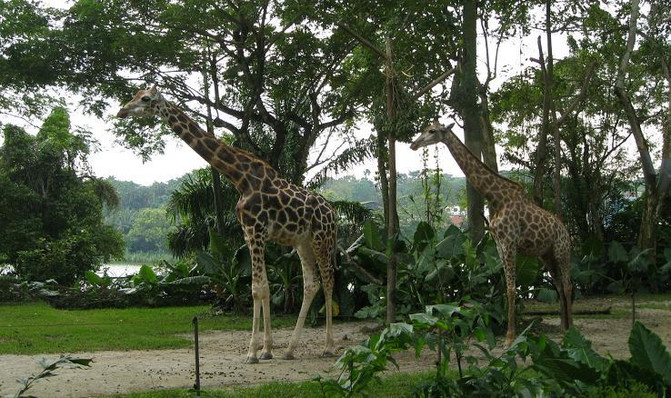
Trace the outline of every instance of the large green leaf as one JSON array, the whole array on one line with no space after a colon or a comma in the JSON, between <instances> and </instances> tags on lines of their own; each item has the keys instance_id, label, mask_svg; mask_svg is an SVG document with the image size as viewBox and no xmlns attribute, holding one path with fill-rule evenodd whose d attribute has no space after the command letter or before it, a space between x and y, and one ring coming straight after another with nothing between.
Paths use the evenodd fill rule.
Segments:
<instances>
[{"instance_id":1,"label":"large green leaf","mask_svg":"<svg viewBox=\"0 0 671 398\"><path fill-rule=\"evenodd\" d=\"M592 343L583 336L573 325L566 333L562 341L562 345L570 357L577 361L585 364L601 372L606 372L611 362L607 359L597 354L592 348Z\"/></svg>"},{"instance_id":2,"label":"large green leaf","mask_svg":"<svg viewBox=\"0 0 671 398\"><path fill-rule=\"evenodd\" d=\"M371 249L361 246L363 247L358 248L358 254L368 258L379 263L386 264L388 263L388 256L383 252Z\"/></svg>"},{"instance_id":3,"label":"large green leaf","mask_svg":"<svg viewBox=\"0 0 671 398\"><path fill-rule=\"evenodd\" d=\"M591 384L595 383L600 377L600 373L594 368L586 364L571 357L567 351L561 349L553 340L546 339L533 356L534 368L552 378L562 385L568 388L574 386L576 381Z\"/></svg>"},{"instance_id":4,"label":"large green leaf","mask_svg":"<svg viewBox=\"0 0 671 398\"><path fill-rule=\"evenodd\" d=\"M535 257L520 256L517 260L517 284L520 286L527 287L533 285L537 279L540 268L539 262L537 258Z\"/></svg>"},{"instance_id":5,"label":"large green leaf","mask_svg":"<svg viewBox=\"0 0 671 398\"><path fill-rule=\"evenodd\" d=\"M219 234L218 234L214 228L208 228L209 238L209 249L213 256L218 259L223 260L227 255L227 246L223 237Z\"/></svg>"},{"instance_id":6,"label":"large green leaf","mask_svg":"<svg viewBox=\"0 0 671 398\"><path fill-rule=\"evenodd\" d=\"M463 256L465 252L464 243L466 240L466 236L457 228L452 226L445 232L445 238L437 244L436 251L438 256L443 258L450 259L457 257Z\"/></svg>"},{"instance_id":7,"label":"large green leaf","mask_svg":"<svg viewBox=\"0 0 671 398\"><path fill-rule=\"evenodd\" d=\"M617 263L626 263L629 258L628 254L624 247L618 241L614 241L609 245L608 252L608 256L610 261Z\"/></svg>"},{"instance_id":8,"label":"large green leaf","mask_svg":"<svg viewBox=\"0 0 671 398\"><path fill-rule=\"evenodd\" d=\"M641 322L636 322L631 332L628 343L631 354L631 362L643 369L654 373L663 380L667 386L671 386L671 357L669 353L661 340L658 336L647 328Z\"/></svg>"},{"instance_id":9,"label":"large green leaf","mask_svg":"<svg viewBox=\"0 0 671 398\"><path fill-rule=\"evenodd\" d=\"M428 223L423 221L418 224L413 239L413 248L418 252L422 252L426 246L430 244L435 236L435 231L433 227Z\"/></svg>"},{"instance_id":10,"label":"large green leaf","mask_svg":"<svg viewBox=\"0 0 671 398\"><path fill-rule=\"evenodd\" d=\"M142 282L150 284L154 284L158 283L158 278L156 274L152 268L147 265L142 265L137 275L141 278Z\"/></svg>"},{"instance_id":11,"label":"large green leaf","mask_svg":"<svg viewBox=\"0 0 671 398\"><path fill-rule=\"evenodd\" d=\"M364 239L367 247L378 251L382 251L385 247L383 243L383 239L377 224L371 220L369 220L364 223L363 230Z\"/></svg>"},{"instance_id":12,"label":"large green leaf","mask_svg":"<svg viewBox=\"0 0 671 398\"><path fill-rule=\"evenodd\" d=\"M214 275L220 273L220 266L219 264L210 253L203 251L199 251L196 255L196 261L200 268L202 273L210 275Z\"/></svg>"}]
</instances>

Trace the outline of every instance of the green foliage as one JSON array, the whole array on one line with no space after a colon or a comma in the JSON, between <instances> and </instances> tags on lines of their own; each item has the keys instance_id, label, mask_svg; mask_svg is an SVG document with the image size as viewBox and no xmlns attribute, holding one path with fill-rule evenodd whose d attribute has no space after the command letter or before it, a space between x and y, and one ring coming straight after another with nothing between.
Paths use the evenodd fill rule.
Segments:
<instances>
[{"instance_id":1,"label":"green foliage","mask_svg":"<svg viewBox=\"0 0 671 398\"><path fill-rule=\"evenodd\" d=\"M165 209L161 208L145 208L138 211L135 217L132 225L125 238L128 249L135 252L167 252L167 238L170 228L170 224L167 218Z\"/></svg>"},{"instance_id":2,"label":"green foliage","mask_svg":"<svg viewBox=\"0 0 671 398\"><path fill-rule=\"evenodd\" d=\"M209 168L193 171L183 179L179 185L170 195L166 208L168 214L176 226L168 235L168 247L174 255L181 257L197 253L210 247L214 244L228 244L230 250L235 250L244 243L241 229L235 215L235 206L239 197L238 193L232 185L223 181L220 195L224 202L223 206L224 210L221 215L223 222L221 226L225 229L218 232L227 237L219 242L212 242L210 230L217 228L214 204L214 197L212 173Z\"/></svg>"},{"instance_id":3,"label":"green foliage","mask_svg":"<svg viewBox=\"0 0 671 398\"><path fill-rule=\"evenodd\" d=\"M80 176L86 169L86 159L90 142L86 133L70 131L69 119L64 109L56 108L46 120L35 138L22 129L9 125L4 128L4 142L0 150L0 186L7 195L1 200L10 199L0 207L0 220L3 224L3 230L0 234L8 233L7 239L0 242L0 256L8 263L14 265L14 271L24 279L33 280L55 279L64 284L69 284L89 270L94 269L104 262L121 256L123 248L121 238L115 230L103 224L102 211L102 200L89 177Z\"/></svg>"},{"instance_id":4,"label":"green foliage","mask_svg":"<svg viewBox=\"0 0 671 398\"><path fill-rule=\"evenodd\" d=\"M356 393L365 394L370 391L372 382L379 379L378 373L395 363L391 353L413 348L417 356L426 348L438 353L435 376L421 384L414 393L415 397L443 396L460 397L483 396L487 397L565 395L576 396L596 396L600 392L608 392L609 396L618 396L621 392L634 389L642 396L652 396L653 391L663 397L671 388L671 357L658 336L639 323L634 325L629 340L631 360L617 360L597 354L586 339L574 327L569 330L559 345L544 335L534 335L529 332L530 327L520 334L510 347L500 351L495 349L496 343L489 325L490 319L486 310L475 302L465 306L449 305L428 306L426 312L410 315L411 324L403 323L394 324L360 345L347 349L335 364L342 371L337 379L317 378L324 392L334 396L351 396ZM447 373L454 353L458 374L454 377ZM479 348L479 356L467 352L471 346Z\"/></svg>"},{"instance_id":5,"label":"green foliage","mask_svg":"<svg viewBox=\"0 0 671 398\"><path fill-rule=\"evenodd\" d=\"M196 256L197 267L195 269L199 274L207 277L217 296L217 306L226 309L234 309L241 312L246 306L251 298L251 258L246 245L233 250L229 244L225 244L223 237L217 235L215 231L210 228L210 252L200 251Z\"/></svg>"},{"instance_id":6,"label":"green foliage","mask_svg":"<svg viewBox=\"0 0 671 398\"><path fill-rule=\"evenodd\" d=\"M504 289L501 264L493 240L488 236L475 247L464 233L455 226L451 226L443 234L439 234L428 224L423 222L418 225L411 242L399 246L397 251L398 265L397 287L398 313L405 315L422 308L430 303L443 303L468 298L482 302L488 309L496 323L502 323L504 314ZM358 248L354 259L364 268L372 272L383 274L387 260L386 250L379 227L374 222L369 222L364 225L364 244ZM364 290L367 294L371 304L354 314L359 317L375 317L382 314L385 303L384 298L384 286L368 285ZM529 272L521 273L530 275L525 283L536 284L538 275L538 267L529 267ZM520 262L520 268L524 271L526 262Z\"/></svg>"},{"instance_id":7,"label":"green foliage","mask_svg":"<svg viewBox=\"0 0 671 398\"><path fill-rule=\"evenodd\" d=\"M89 358L78 358L70 356L65 356L61 355L58 360L50 361L45 358L39 361L40 366L44 369L36 375L25 378L21 378L17 380L21 386L17 392L12 397L17 398L22 397L32 386L35 382L48 377L58 376L55 372L58 368L69 367L81 368L82 367L89 367L93 360Z\"/></svg>"}]
</instances>

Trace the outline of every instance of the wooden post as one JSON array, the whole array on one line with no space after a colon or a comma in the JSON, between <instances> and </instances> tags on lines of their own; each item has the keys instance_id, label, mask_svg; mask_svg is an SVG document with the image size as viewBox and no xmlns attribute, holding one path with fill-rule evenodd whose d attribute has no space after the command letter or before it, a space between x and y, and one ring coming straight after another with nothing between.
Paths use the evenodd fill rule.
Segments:
<instances>
[{"instance_id":1,"label":"wooden post","mask_svg":"<svg viewBox=\"0 0 671 398\"><path fill-rule=\"evenodd\" d=\"M195 358L195 374L196 378L194 386L194 389L196 393L196 396L200 397L200 380L199 357L199 347L198 324L198 318L194 317L192 321L194 328L194 336Z\"/></svg>"}]
</instances>

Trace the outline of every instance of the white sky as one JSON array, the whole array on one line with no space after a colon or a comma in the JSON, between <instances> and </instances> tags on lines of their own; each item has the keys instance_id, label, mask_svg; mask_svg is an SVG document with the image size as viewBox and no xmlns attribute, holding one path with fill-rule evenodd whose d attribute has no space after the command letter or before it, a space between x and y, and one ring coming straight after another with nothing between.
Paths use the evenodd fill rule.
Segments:
<instances>
[{"instance_id":1,"label":"white sky","mask_svg":"<svg viewBox=\"0 0 671 398\"><path fill-rule=\"evenodd\" d=\"M74 105L71 109L72 122L91 131L100 144L100 151L91 155L89 160L95 175L102 177L114 176L118 180L131 181L148 186L154 182L162 182L179 177L195 169L204 167L208 164L178 138L166 137L165 154L153 156L150 161L143 163L140 157L117 144L111 130L111 123L93 118L84 116L80 113L72 110ZM534 32L528 37L514 40L500 50L499 69L499 77L494 84L501 84L506 77L501 71L518 71L521 67L529 64L528 58L536 56L537 52L535 42L538 32ZM422 169L421 151L413 152L407 143L397 143L397 172L404 173ZM445 173L462 176L463 174L444 145L439 145L439 164ZM366 168L373 172L377 169L375 159L370 159L367 163L340 174L342 175L353 174L360 177ZM554 54L567 54L565 44L553 36ZM484 46L479 41L479 69L481 73L484 69ZM60 7L67 6L68 1L60 0L48 0L44 3ZM429 166L434 167L434 147L430 149ZM111 107L110 114L116 113L117 107ZM369 135L370 131L361 131L363 137ZM463 133L459 130L454 131L463 139ZM223 131L217 131L216 135L221 135ZM450 120L440 119L445 123Z\"/></svg>"}]
</instances>

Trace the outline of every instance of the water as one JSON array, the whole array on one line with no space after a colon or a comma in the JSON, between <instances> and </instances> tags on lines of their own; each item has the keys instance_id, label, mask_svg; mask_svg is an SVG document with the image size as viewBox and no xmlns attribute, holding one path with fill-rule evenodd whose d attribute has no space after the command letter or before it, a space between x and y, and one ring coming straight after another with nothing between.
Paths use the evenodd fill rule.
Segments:
<instances>
[{"instance_id":1,"label":"water","mask_svg":"<svg viewBox=\"0 0 671 398\"><path fill-rule=\"evenodd\" d=\"M121 277L129 275L133 275L137 273L141 267L140 265L122 264L104 264L97 273L97 274L102 276L107 269L107 275L113 277Z\"/></svg>"}]
</instances>

